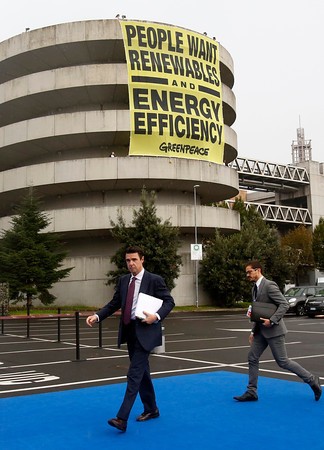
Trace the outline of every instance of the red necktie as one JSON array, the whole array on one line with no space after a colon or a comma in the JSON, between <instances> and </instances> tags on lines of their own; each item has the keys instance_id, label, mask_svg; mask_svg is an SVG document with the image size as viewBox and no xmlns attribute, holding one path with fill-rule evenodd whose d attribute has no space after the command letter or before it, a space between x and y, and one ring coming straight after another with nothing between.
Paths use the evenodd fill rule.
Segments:
<instances>
[{"instance_id":1,"label":"red necktie","mask_svg":"<svg viewBox=\"0 0 324 450\"><path fill-rule=\"evenodd\" d=\"M123 322L126 326L130 323L131 319L131 313L135 288L135 283L136 277L133 277L130 284L129 283L127 294L124 312L123 317Z\"/></svg>"}]
</instances>

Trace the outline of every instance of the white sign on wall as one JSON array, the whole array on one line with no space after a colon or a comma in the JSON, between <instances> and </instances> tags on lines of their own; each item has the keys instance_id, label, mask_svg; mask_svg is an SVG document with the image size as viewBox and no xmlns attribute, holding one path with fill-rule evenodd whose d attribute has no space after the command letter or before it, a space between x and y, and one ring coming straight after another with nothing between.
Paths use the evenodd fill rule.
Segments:
<instances>
[{"instance_id":1,"label":"white sign on wall","mask_svg":"<svg viewBox=\"0 0 324 450\"><path fill-rule=\"evenodd\" d=\"M191 260L202 260L202 244L191 244Z\"/></svg>"}]
</instances>

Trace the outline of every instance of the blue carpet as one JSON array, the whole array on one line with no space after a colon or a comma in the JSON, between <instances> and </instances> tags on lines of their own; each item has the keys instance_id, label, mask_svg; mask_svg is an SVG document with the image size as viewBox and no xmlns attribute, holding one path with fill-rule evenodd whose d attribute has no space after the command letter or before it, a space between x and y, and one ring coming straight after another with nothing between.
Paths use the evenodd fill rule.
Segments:
<instances>
[{"instance_id":1,"label":"blue carpet","mask_svg":"<svg viewBox=\"0 0 324 450\"><path fill-rule=\"evenodd\" d=\"M296 450L308 448L315 450L324 449L323 427L324 419L324 399L315 403L313 394L309 387L302 382L286 381L261 377L259 387L259 402L239 403L232 399L233 395L239 395L244 392L247 381L247 375L228 372L217 372L162 378L154 380L161 417L144 423L135 422L136 416L143 411L138 399L131 414L126 434L107 426L106 420L116 414L124 393L125 383L119 384L50 393L0 399L0 448L6 450L59 450L76 449L80 450L92 448L115 450L151 450L216 449L237 450L250 450L255 448L280 450L290 448Z\"/></svg>"}]
</instances>

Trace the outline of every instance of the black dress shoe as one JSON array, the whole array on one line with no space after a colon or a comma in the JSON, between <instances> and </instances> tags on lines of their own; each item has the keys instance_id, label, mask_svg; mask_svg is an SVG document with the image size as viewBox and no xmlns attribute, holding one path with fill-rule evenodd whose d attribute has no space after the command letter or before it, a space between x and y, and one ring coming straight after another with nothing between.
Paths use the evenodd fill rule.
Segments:
<instances>
[{"instance_id":1,"label":"black dress shoe","mask_svg":"<svg viewBox=\"0 0 324 450\"><path fill-rule=\"evenodd\" d=\"M113 418L108 420L108 424L113 427L114 427L123 432L126 432L127 426L127 421L123 420L119 418Z\"/></svg>"},{"instance_id":2,"label":"black dress shoe","mask_svg":"<svg viewBox=\"0 0 324 450\"><path fill-rule=\"evenodd\" d=\"M151 419L158 418L160 414L158 409L157 409L153 412L144 412L139 416L138 416L136 420L140 422L146 421Z\"/></svg>"},{"instance_id":3,"label":"black dress shoe","mask_svg":"<svg viewBox=\"0 0 324 450\"><path fill-rule=\"evenodd\" d=\"M322 389L320 383L319 377L317 376L315 376L313 382L310 383L310 387L311 387L313 391L315 396L315 400L318 401L321 397L322 393Z\"/></svg>"},{"instance_id":4,"label":"black dress shoe","mask_svg":"<svg viewBox=\"0 0 324 450\"><path fill-rule=\"evenodd\" d=\"M242 396L238 396L232 397L236 400L240 402L255 401L259 400L258 399L258 396L256 394L252 394L249 392L245 392Z\"/></svg>"}]
</instances>

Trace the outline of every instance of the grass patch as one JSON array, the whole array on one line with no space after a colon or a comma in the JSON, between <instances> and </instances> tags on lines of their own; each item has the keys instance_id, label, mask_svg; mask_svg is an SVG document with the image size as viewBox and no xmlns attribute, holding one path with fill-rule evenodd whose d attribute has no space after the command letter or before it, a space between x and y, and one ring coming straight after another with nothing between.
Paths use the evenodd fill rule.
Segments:
<instances>
[{"instance_id":1,"label":"grass patch","mask_svg":"<svg viewBox=\"0 0 324 450\"><path fill-rule=\"evenodd\" d=\"M82 312L86 311L87 312L97 311L98 309L97 307L83 306L66 306L62 307L55 307L57 308L51 307L52 308L47 307L43 307L31 308L30 315L35 315L54 314L58 314L60 309L60 314L65 314L72 313L77 311ZM26 307L9 307L9 315L26 315L27 311Z\"/></svg>"},{"instance_id":2,"label":"grass patch","mask_svg":"<svg viewBox=\"0 0 324 450\"><path fill-rule=\"evenodd\" d=\"M194 305L190 306L177 306L172 310L175 311L217 311L215 310L220 311L224 310L224 311L240 309L247 309L250 303L244 302L240 302L230 307L223 307L215 305L203 305L198 307Z\"/></svg>"},{"instance_id":3,"label":"grass patch","mask_svg":"<svg viewBox=\"0 0 324 450\"><path fill-rule=\"evenodd\" d=\"M95 312L101 308L94 306L85 306L75 305L77 306L47 307L37 307L31 309L30 312L31 315L58 314L58 310L60 309L60 313L63 314L73 313L77 311L82 312ZM222 307L214 305L203 305L198 307L195 305L181 306L177 306L172 310L175 312L187 312L220 311L225 310L223 311L242 309L247 309L250 303L246 302L238 302L235 306L231 307ZM9 309L9 315L26 315L27 313L26 307L21 307L11 306Z\"/></svg>"}]
</instances>

